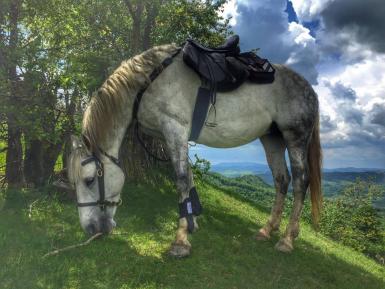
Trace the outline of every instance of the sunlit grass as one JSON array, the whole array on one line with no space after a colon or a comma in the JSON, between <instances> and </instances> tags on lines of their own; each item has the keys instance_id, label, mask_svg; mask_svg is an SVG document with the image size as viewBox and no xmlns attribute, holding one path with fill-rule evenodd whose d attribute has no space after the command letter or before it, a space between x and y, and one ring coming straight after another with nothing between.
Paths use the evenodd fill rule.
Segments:
<instances>
[{"instance_id":1,"label":"sunlit grass","mask_svg":"<svg viewBox=\"0 0 385 289\"><path fill-rule=\"evenodd\" d=\"M76 207L72 202L62 200L60 195L50 194L34 191L9 191L6 197L0 194L0 248L0 289L33 288L231 288L384 288L385 268L362 255L315 233L310 226L304 224L294 252L290 254L283 254L273 249L278 236L274 236L271 241L259 243L253 239L258 229L266 220L268 213L257 205L204 184L198 186L204 208L204 214L199 218L200 230L189 238L193 246L192 255L185 259L173 259L166 253L174 237L177 220L177 196L171 181L165 180L156 185L129 185L125 187L123 196L124 204L118 211L116 218L118 226L113 235L96 240L87 246L42 259L43 254L55 249L82 242L87 239L80 227Z\"/></svg>"}]
</instances>

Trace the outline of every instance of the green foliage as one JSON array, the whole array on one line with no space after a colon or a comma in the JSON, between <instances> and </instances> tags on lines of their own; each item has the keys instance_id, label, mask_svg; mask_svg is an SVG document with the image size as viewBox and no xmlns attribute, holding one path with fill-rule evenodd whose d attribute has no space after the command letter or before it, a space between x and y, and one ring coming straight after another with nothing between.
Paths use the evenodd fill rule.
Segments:
<instances>
[{"instance_id":1,"label":"green foliage","mask_svg":"<svg viewBox=\"0 0 385 289\"><path fill-rule=\"evenodd\" d=\"M154 37L155 43L175 43L180 44L188 38L192 38L197 39L207 45L216 46L222 43L224 39L229 33L228 22L229 24L229 19L223 19L218 13L218 12L226 1L222 0L218 1L184 0L169 0L163 5L160 11L156 24L154 32Z\"/></svg>"},{"instance_id":2,"label":"green foliage","mask_svg":"<svg viewBox=\"0 0 385 289\"><path fill-rule=\"evenodd\" d=\"M139 1L101 0L94 1L84 0L41 0L21 1L20 14L16 21L17 38L11 50L10 36L11 30L10 20L11 16L10 7L17 1L1 0L0 6L0 142L7 139L7 125L11 120L13 126L21 129L25 148L24 157L24 172L26 181L41 185L36 180L47 179L53 172L59 156L63 154L64 143L69 140L69 134L80 134L82 114L93 93L122 61L154 45L174 42L179 44L188 37L194 37L212 45L220 43L229 32L228 21L219 16L218 12L226 1L148 0ZM11 66L17 74L17 91L12 91L12 80L7 72ZM0 167L5 162L0 157ZM32 168L40 168L31 174ZM3 68L3 57L6 63Z\"/></svg>"},{"instance_id":3,"label":"green foliage","mask_svg":"<svg viewBox=\"0 0 385 289\"><path fill-rule=\"evenodd\" d=\"M204 180L219 189L230 193L242 196L246 199L254 202L267 211L271 206L273 202L274 196L274 189L268 185L261 179L257 176L253 175L246 175L234 178L225 177L217 173L211 173L211 172L205 176Z\"/></svg>"},{"instance_id":4,"label":"green foliage","mask_svg":"<svg viewBox=\"0 0 385 289\"><path fill-rule=\"evenodd\" d=\"M208 173L210 169L210 162L207 160L199 158L197 154L194 155L195 159L195 162L190 164L194 177L197 181L201 181Z\"/></svg>"},{"instance_id":5,"label":"green foliage","mask_svg":"<svg viewBox=\"0 0 385 289\"><path fill-rule=\"evenodd\" d=\"M369 182L359 180L344 189L342 194L337 197L333 200L325 202L320 227L321 232L330 237L359 251L367 254L378 259L385 259L385 227L378 211L373 206L373 201L384 194L384 188Z\"/></svg>"}]
</instances>

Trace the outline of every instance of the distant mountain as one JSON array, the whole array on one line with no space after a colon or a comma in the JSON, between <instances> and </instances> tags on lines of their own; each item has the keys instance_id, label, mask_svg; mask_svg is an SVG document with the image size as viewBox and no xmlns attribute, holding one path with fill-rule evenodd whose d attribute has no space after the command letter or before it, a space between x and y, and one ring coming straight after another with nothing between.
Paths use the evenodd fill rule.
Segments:
<instances>
[{"instance_id":1,"label":"distant mountain","mask_svg":"<svg viewBox=\"0 0 385 289\"><path fill-rule=\"evenodd\" d=\"M265 164L250 162L232 162L234 163L228 162L230 163L221 163L215 164L211 166L211 171L220 173L227 176L239 176L247 174L267 174L267 175L271 174L269 167ZM385 173L385 169L373 168L365 168L345 167L340 168L324 168L323 172L327 174L330 173L352 173L352 177L357 175L353 173L380 173L379 174Z\"/></svg>"},{"instance_id":2,"label":"distant mountain","mask_svg":"<svg viewBox=\"0 0 385 289\"><path fill-rule=\"evenodd\" d=\"M236 177L239 176L250 174L256 175L257 174L263 174L271 171L268 166L269 165L264 164L249 162L239 162L237 163L222 163L211 165L211 171L220 173L226 176Z\"/></svg>"},{"instance_id":3,"label":"distant mountain","mask_svg":"<svg viewBox=\"0 0 385 289\"><path fill-rule=\"evenodd\" d=\"M323 171L326 172L350 172L354 173L371 172L385 172L385 168L381 169L377 168L360 168L350 167L346 167L344 168L332 168L334 169L324 168Z\"/></svg>"},{"instance_id":4,"label":"distant mountain","mask_svg":"<svg viewBox=\"0 0 385 289\"><path fill-rule=\"evenodd\" d=\"M323 175L323 180L335 182L342 181L354 182L355 180L360 179L364 181L371 181L378 184L385 184L385 172L377 171L363 171L361 172L324 172Z\"/></svg>"},{"instance_id":5,"label":"distant mountain","mask_svg":"<svg viewBox=\"0 0 385 289\"><path fill-rule=\"evenodd\" d=\"M346 168L324 169L323 172L323 191L326 196L334 196L339 194L346 186L358 179L366 181L371 181L378 184L385 185L385 169L359 168L348 167ZM263 181L271 186L274 186L273 178L270 170L268 166L264 164L247 162L243 163L220 163L212 166L211 170L228 177L238 177L248 175L255 175L262 179Z\"/></svg>"}]
</instances>

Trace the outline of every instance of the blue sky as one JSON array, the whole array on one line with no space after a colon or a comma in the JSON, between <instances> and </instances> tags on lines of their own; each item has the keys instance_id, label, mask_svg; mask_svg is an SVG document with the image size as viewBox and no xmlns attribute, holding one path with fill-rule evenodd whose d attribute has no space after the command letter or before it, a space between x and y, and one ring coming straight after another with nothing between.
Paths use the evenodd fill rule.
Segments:
<instances>
[{"instance_id":1,"label":"blue sky","mask_svg":"<svg viewBox=\"0 0 385 289\"><path fill-rule=\"evenodd\" d=\"M241 50L260 48L260 56L268 58L273 62L286 64L302 74L313 86L319 97L321 116L321 139L324 152L324 166L329 168L353 166L358 167L385 168L385 43L383 35L385 28L385 6L383 0L248 0L229 0L223 12L223 17L231 17L232 30L241 36ZM228 162L253 162L266 163L264 152L259 140L244 146L230 149L214 149L199 145L190 148L190 155L197 154L213 163Z\"/></svg>"}]
</instances>

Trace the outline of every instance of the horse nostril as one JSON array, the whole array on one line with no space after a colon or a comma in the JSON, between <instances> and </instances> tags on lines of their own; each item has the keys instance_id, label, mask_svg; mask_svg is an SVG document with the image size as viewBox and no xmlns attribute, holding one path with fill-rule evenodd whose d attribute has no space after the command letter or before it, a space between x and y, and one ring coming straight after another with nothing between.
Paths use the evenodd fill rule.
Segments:
<instances>
[{"instance_id":1,"label":"horse nostril","mask_svg":"<svg viewBox=\"0 0 385 289\"><path fill-rule=\"evenodd\" d=\"M91 223L92 224L87 225L86 230L86 232L92 236L96 234L97 233L97 229L95 224Z\"/></svg>"},{"instance_id":2,"label":"horse nostril","mask_svg":"<svg viewBox=\"0 0 385 289\"><path fill-rule=\"evenodd\" d=\"M101 230L103 234L108 234L112 231L113 227L113 225L110 221L110 219L106 218L102 218L101 221Z\"/></svg>"}]
</instances>

